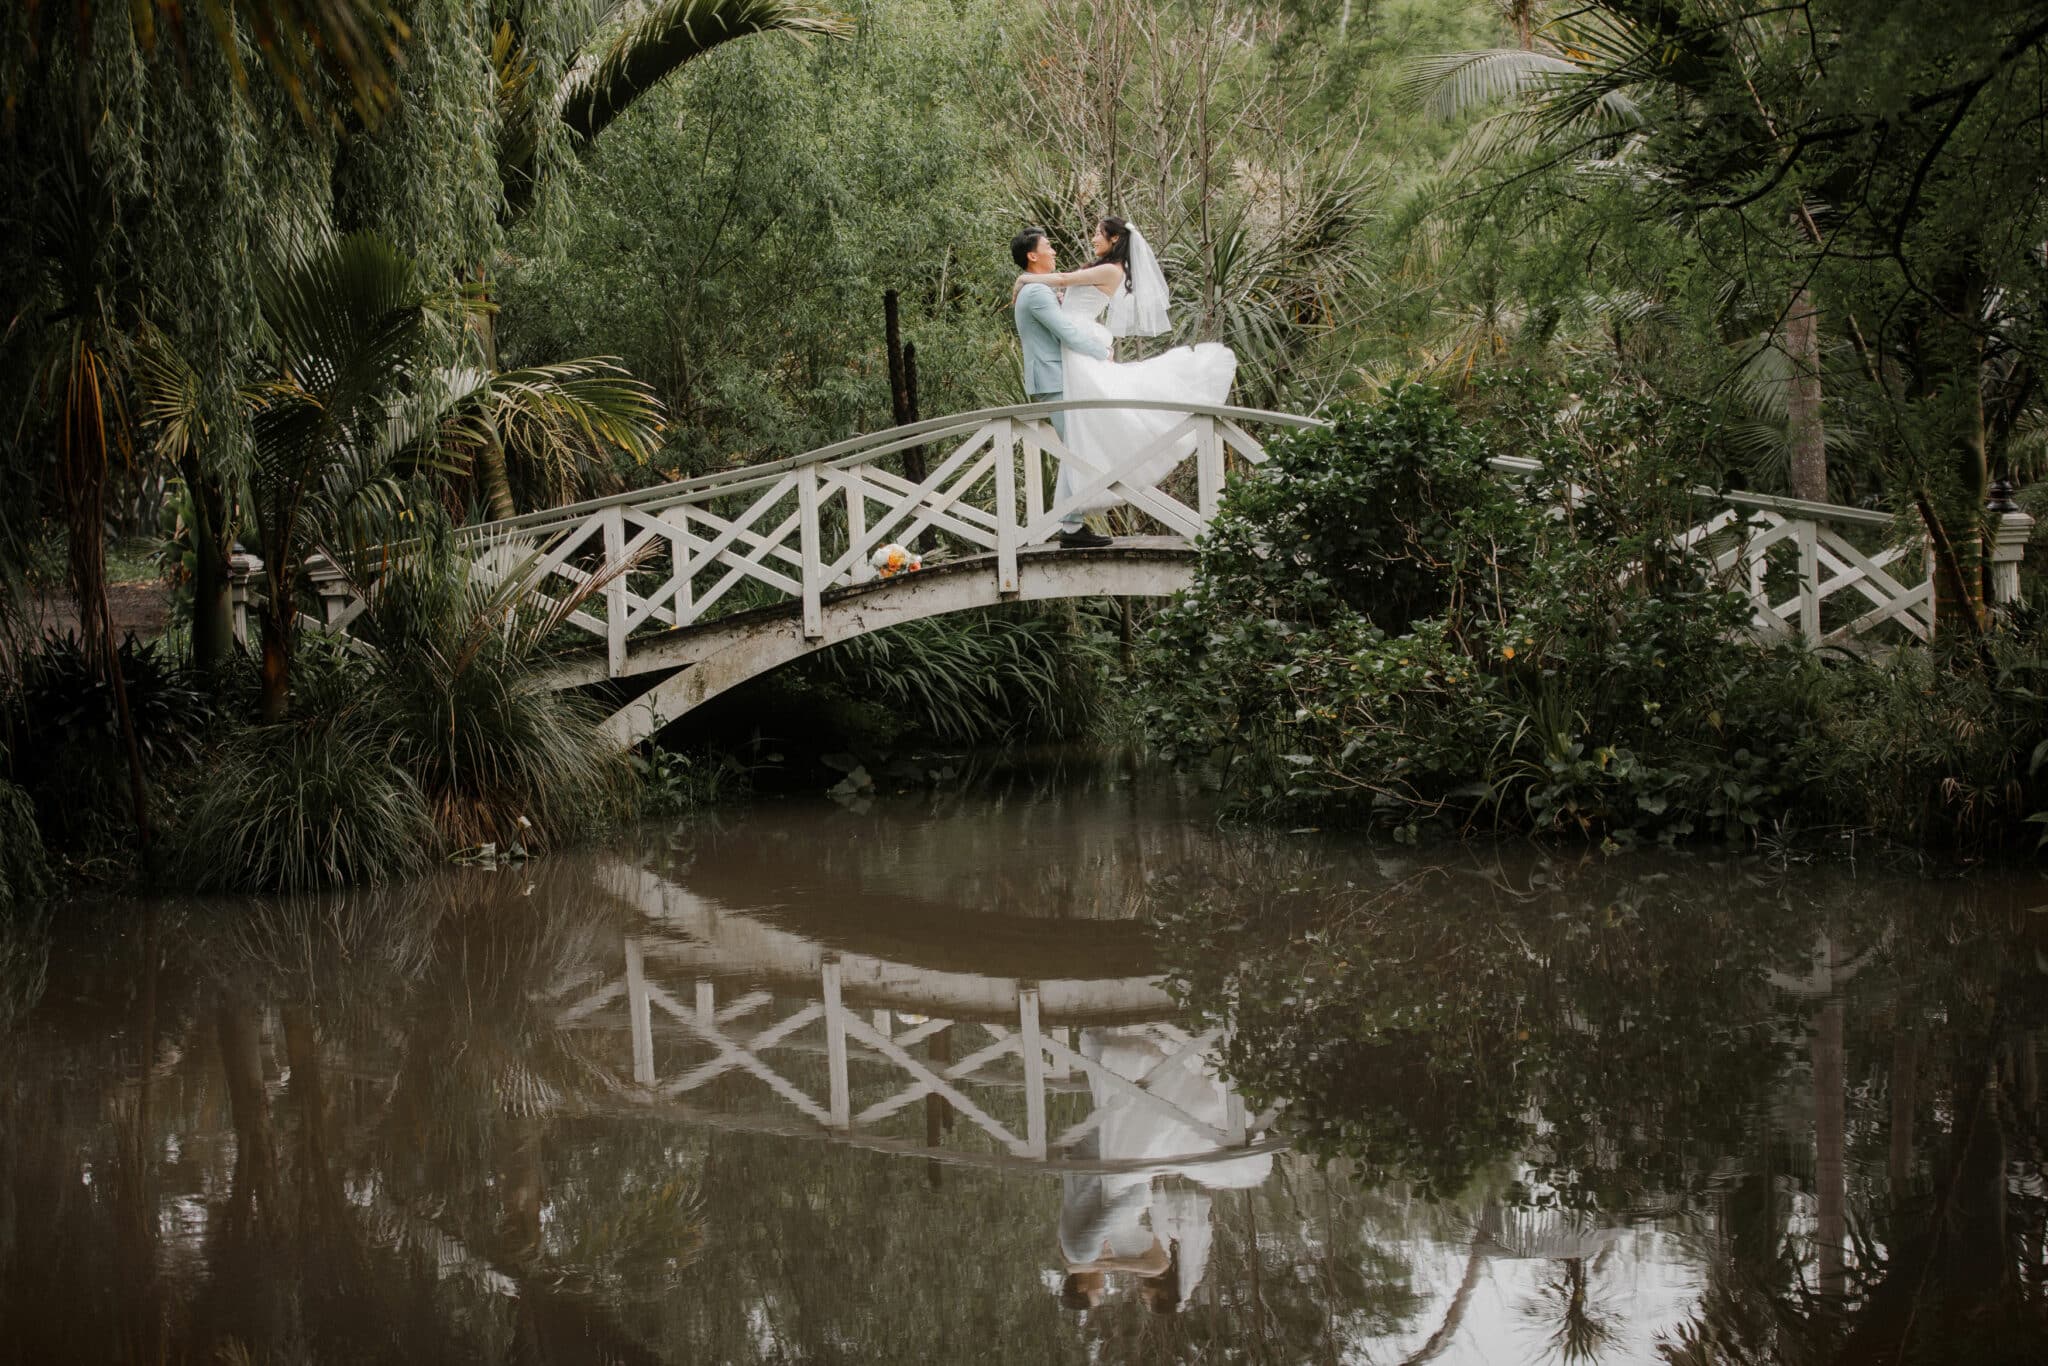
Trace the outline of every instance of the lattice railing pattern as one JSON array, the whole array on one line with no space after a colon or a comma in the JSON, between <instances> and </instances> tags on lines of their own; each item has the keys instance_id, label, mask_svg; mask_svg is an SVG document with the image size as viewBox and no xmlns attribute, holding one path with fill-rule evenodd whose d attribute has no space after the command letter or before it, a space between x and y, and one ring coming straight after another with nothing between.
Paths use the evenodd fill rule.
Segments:
<instances>
[{"instance_id":1,"label":"lattice railing pattern","mask_svg":"<svg viewBox=\"0 0 2048 1366\"><path fill-rule=\"evenodd\" d=\"M1727 507L1682 535L1679 544L1699 555L1702 570L1716 581L1733 583L1751 598L1753 632L1765 641L1799 640L1815 645L1876 645L1912 639L1925 642L1933 635L1935 603L1925 548L1919 539L1901 540L1894 535L1894 518L1881 512L1748 494L1726 494Z\"/></svg>"},{"instance_id":2,"label":"lattice railing pattern","mask_svg":"<svg viewBox=\"0 0 2048 1366\"><path fill-rule=\"evenodd\" d=\"M794 458L479 526L463 533L485 566L518 564L537 554L533 578L541 594L579 590L607 565L631 564L566 618L569 626L604 644L609 674L624 674L632 638L694 625L742 608L796 600L807 637L821 635L823 595L873 579L869 561L878 548L939 532L954 555L993 554L1000 591L1018 591L1018 551L1054 539L1067 513L1117 502L1135 509L1178 537L1195 538L1216 513L1230 462L1254 467L1266 458L1248 426L1316 426L1316 419L1236 408L1098 400L1032 404L937 419L846 442ZM1068 455L1051 421L1054 413L1085 408L1129 408L1173 412L1180 420L1143 449L1120 453L1113 467L1087 477L1065 498L1054 497L1056 461ZM326 579L323 630L344 630L361 609L337 577ZM928 474L915 482L902 472L902 453L914 447L927 451Z\"/></svg>"},{"instance_id":3,"label":"lattice railing pattern","mask_svg":"<svg viewBox=\"0 0 2048 1366\"><path fill-rule=\"evenodd\" d=\"M1119 1033L1143 1033L1158 1045L1158 1058L1139 1076L1124 1075L1075 1047L1071 1028L1042 1023L1038 989L1017 985L1014 1015L1006 1020L952 1020L847 1004L837 962L823 961L811 999L796 1000L763 990L732 989L721 1001L719 981L698 977L686 1002L654 978L641 940L626 937L623 974L559 1013L562 1026L617 1034L622 1011L630 1065L620 1067L620 1087L642 1102L729 1127L822 1132L870 1148L984 1163L1002 1158L1072 1170L1114 1170L1131 1164L1074 1154L1112 1107L1146 1114L1189 1140L1188 1150L1146 1159L1144 1165L1186 1166L1226 1160L1283 1146L1267 1136L1278 1111L1252 1115L1232 1092L1218 1114L1192 1112L1176 1102L1175 1070L1208 1067L1221 1030L1188 1031L1169 1021L1116 1025ZM934 1100L993 1143L998 1159L964 1149L935 1154L936 1143L897 1132L893 1117ZM702 1110L690 1106L722 1078L751 1079L756 1104L734 1111L729 1102ZM1079 1097L1086 1111L1055 1131L1052 1102L1062 1095ZM793 1060L824 1058L824 1087L818 1090L814 1065L799 1071ZM927 1042L950 1030L948 1057L933 1058ZM883 1094L856 1106L856 1081ZM658 1066L656 1039L664 1033L670 1038Z\"/></svg>"},{"instance_id":4,"label":"lattice railing pattern","mask_svg":"<svg viewBox=\"0 0 2048 1366\"><path fill-rule=\"evenodd\" d=\"M1030 404L940 418L840 443L806 455L479 526L464 533L486 567L537 561L542 593L578 590L608 566L631 562L568 617L568 627L603 645L608 675L628 673L632 640L697 624L749 607L798 602L805 637L821 637L825 594L872 580L869 558L878 547L937 532L954 555L990 554L1001 592L1019 590L1018 552L1053 539L1067 512L1121 502L1176 537L1196 538L1218 511L1227 468L1255 469L1266 457L1249 428L1321 426L1316 418L1234 408L1099 400ZM1742 586L1754 604L1753 630L1763 639L1865 645L1930 638L1936 613L1932 582L1919 539L1894 537L1890 515L1865 509L1703 489L1698 496L1722 509L1678 538L1710 577ZM1050 420L1055 413L1086 408L1138 408L1176 413L1174 426L1144 450L1123 453L1114 467L1088 478L1065 499L1053 497L1055 462L1067 454ZM318 629L343 632L362 609L338 575L314 569L324 606ZM914 447L927 453L929 474L916 481L903 474L902 454ZM1505 456L1490 463L1505 476L1533 477L1537 462ZM249 565L241 564L237 590L238 632L242 631Z\"/></svg>"}]
</instances>

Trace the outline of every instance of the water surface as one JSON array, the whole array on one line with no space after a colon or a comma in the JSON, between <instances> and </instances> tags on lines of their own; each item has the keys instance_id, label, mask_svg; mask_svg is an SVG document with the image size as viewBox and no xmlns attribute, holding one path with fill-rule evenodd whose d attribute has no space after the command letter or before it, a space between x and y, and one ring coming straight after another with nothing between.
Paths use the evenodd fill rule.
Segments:
<instances>
[{"instance_id":1,"label":"water surface","mask_svg":"<svg viewBox=\"0 0 2048 1366\"><path fill-rule=\"evenodd\" d=\"M1514 849L1386 850L1332 837L1221 831L1200 796L1170 779L1100 769L1022 770L968 793L756 807L517 868L454 870L413 887L299 901L192 901L65 909L50 931L0 930L0 1354L25 1362L1721 1362L2045 1360L2042 1044L2048 1021L2048 887L2028 873L1933 879L1897 869L1646 854L1594 860Z\"/></svg>"}]
</instances>

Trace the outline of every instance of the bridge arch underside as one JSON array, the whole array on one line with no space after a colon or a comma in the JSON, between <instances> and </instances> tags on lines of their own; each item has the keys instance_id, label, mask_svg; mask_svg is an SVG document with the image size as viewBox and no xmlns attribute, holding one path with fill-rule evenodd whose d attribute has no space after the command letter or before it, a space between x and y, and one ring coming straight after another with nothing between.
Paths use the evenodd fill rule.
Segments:
<instances>
[{"instance_id":1,"label":"bridge arch underside","mask_svg":"<svg viewBox=\"0 0 2048 1366\"><path fill-rule=\"evenodd\" d=\"M1005 602L1101 597L1167 597L1191 584L1196 555L1180 538L1121 538L1110 548L1066 552L1050 546L1021 549L1017 555L1017 591L1001 592L997 555L981 555L940 562L917 573L843 589L823 596L821 631L806 636L799 603L792 602L741 613L711 623L631 641L624 671L608 676L601 656L580 660L559 672L556 682L566 687L657 673L669 675L611 714L603 729L622 746L635 745L714 697L826 647L911 621L992 607Z\"/></svg>"}]
</instances>

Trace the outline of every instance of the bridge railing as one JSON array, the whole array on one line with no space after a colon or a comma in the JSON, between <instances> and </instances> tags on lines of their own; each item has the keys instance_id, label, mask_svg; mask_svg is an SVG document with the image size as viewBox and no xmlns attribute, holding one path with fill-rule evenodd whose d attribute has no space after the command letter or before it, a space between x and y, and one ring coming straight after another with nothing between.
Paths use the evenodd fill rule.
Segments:
<instances>
[{"instance_id":1,"label":"bridge railing","mask_svg":"<svg viewBox=\"0 0 2048 1366\"><path fill-rule=\"evenodd\" d=\"M1262 463L1265 450L1247 428L1315 426L1315 419L1236 407L1073 399L973 412L896 428L787 459L478 526L464 533L467 542L506 566L540 555L529 572L541 593L583 586L606 565L631 563L632 572L615 576L566 623L605 644L607 673L624 674L631 637L680 628L765 601L798 600L806 637L821 635L823 595L876 577L868 562L878 548L941 532L956 551L993 553L1001 592L1018 590L1018 552L1053 538L1068 513L1117 502L1139 510L1174 535L1194 538L1215 514L1230 462ZM1053 414L1089 409L1162 410L1178 419L1145 447L1081 478L1066 497L1056 495L1051 461L1072 458L1053 427ZM338 584L321 626L342 629L360 609ZM914 447L928 451L928 473L916 481L888 460Z\"/></svg>"},{"instance_id":2,"label":"bridge railing","mask_svg":"<svg viewBox=\"0 0 2048 1366\"><path fill-rule=\"evenodd\" d=\"M605 674L626 674L632 638L683 628L748 607L795 600L807 639L822 636L824 595L872 580L869 558L881 546L940 532L957 552L992 554L1000 592L1019 590L1018 552L1052 539L1066 514L1121 502L1176 536L1194 539L1217 513L1228 468L1263 464L1265 450L1249 429L1320 427L1321 419L1237 407L1114 400L1064 400L960 413L866 435L797 456L479 525L462 533L486 571L526 565L541 594L578 590L622 561L631 564L567 617L567 627L603 645ZM1923 543L1894 533L1894 519L1884 512L1783 498L1699 489L1717 510L1677 538L1708 576L1742 587L1752 600L1755 635L1821 645L1929 639L1934 629L1934 594ZM1166 412L1177 419L1142 451L1119 453L1114 467L1089 473L1064 499L1055 493L1053 461L1071 457L1054 428L1053 415L1095 409ZM344 632L363 608L341 574L315 564L311 574L322 604L317 629ZM2015 565L2032 519L2008 511L1991 547L2002 598L2017 594ZM1540 472L1534 461L1504 456L1490 462L1502 474L1526 477ZM914 448L925 452L927 474L913 480L897 457ZM237 633L244 630L247 564L237 594Z\"/></svg>"},{"instance_id":3,"label":"bridge railing","mask_svg":"<svg viewBox=\"0 0 2048 1366\"><path fill-rule=\"evenodd\" d=\"M1931 554L1924 532L1886 511L1700 486L1690 491L1707 516L1673 538L1675 547L1688 553L1704 578L1742 590L1752 605L1751 634L1761 641L1870 649L1930 640L1935 632L1936 602ZM1990 598L1999 604L2019 600L2018 566L2035 519L2014 509L1994 517L1986 558L1992 569ZM1528 479L1541 473L1537 461L1506 456L1489 462L1499 473ZM1557 495L1567 501L1575 494L1567 488Z\"/></svg>"}]
</instances>

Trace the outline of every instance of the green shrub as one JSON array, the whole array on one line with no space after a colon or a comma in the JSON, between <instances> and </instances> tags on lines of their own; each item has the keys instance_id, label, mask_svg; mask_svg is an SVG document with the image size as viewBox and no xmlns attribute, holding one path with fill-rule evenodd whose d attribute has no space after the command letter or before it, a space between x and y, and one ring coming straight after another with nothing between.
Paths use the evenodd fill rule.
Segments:
<instances>
[{"instance_id":1,"label":"green shrub","mask_svg":"<svg viewBox=\"0 0 2048 1366\"><path fill-rule=\"evenodd\" d=\"M4 779L0 779L0 917L8 916L19 908L32 904L47 894L51 886L45 849L35 816L34 808L26 793Z\"/></svg>"},{"instance_id":2,"label":"green shrub","mask_svg":"<svg viewBox=\"0 0 2048 1366\"><path fill-rule=\"evenodd\" d=\"M1988 664L1974 653L1907 649L1873 664L1846 662L1831 676L1825 724L1801 757L1828 791L1830 803L1853 821L1896 839L1973 855L2035 852L2048 834L2048 614L2038 609L2019 612L1987 640Z\"/></svg>"},{"instance_id":3,"label":"green shrub","mask_svg":"<svg viewBox=\"0 0 2048 1366\"><path fill-rule=\"evenodd\" d=\"M640 816L657 819L680 817L714 805L746 789L748 773L732 756L713 757L671 751L651 742L631 755L632 768L638 785L637 806Z\"/></svg>"},{"instance_id":4,"label":"green shrub","mask_svg":"<svg viewBox=\"0 0 2048 1366\"><path fill-rule=\"evenodd\" d=\"M180 883L203 890L294 891L396 879L421 871L439 843L428 806L417 784L394 759L394 743L356 710L345 711L313 721L254 726L232 732L207 757L208 780L189 797L171 841L171 865Z\"/></svg>"},{"instance_id":5,"label":"green shrub","mask_svg":"<svg viewBox=\"0 0 2048 1366\"><path fill-rule=\"evenodd\" d=\"M76 636L50 637L23 662L13 708L12 745L6 761L13 781L30 796L44 843L54 848L101 850L123 844L134 830L129 766L113 684L93 667ZM116 656L144 770L151 775L172 775L192 767L215 711L201 683L154 642L140 643L131 636L120 645Z\"/></svg>"},{"instance_id":6,"label":"green shrub","mask_svg":"<svg viewBox=\"0 0 2048 1366\"><path fill-rule=\"evenodd\" d=\"M1262 478L1234 483L1204 548L1195 587L1161 615L1147 643L1148 724L1169 754L1211 760L1227 791L1244 805L1299 809L1412 834L1425 823L1664 838L1709 832L1735 839L1799 812L1810 797L1788 757L1815 722L1819 667L1803 656L1732 641L1749 611L1741 595L1705 584L1663 548L1695 509L1654 451L1654 410L1628 402L1572 416L1574 440L1533 446L1545 468L1522 486L1486 467L1484 446L1440 393L1414 384L1393 389L1380 404L1339 408L1332 426L1274 441Z\"/></svg>"},{"instance_id":7,"label":"green shrub","mask_svg":"<svg viewBox=\"0 0 2048 1366\"><path fill-rule=\"evenodd\" d=\"M950 744L988 743L1025 736L1064 737L1081 732L1093 714L1108 656L1101 625L1083 611L1055 609L1004 608L914 621L849 640L820 655L808 668L810 678L885 709L906 733L919 733Z\"/></svg>"}]
</instances>

